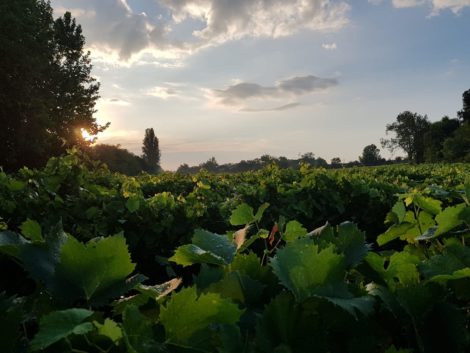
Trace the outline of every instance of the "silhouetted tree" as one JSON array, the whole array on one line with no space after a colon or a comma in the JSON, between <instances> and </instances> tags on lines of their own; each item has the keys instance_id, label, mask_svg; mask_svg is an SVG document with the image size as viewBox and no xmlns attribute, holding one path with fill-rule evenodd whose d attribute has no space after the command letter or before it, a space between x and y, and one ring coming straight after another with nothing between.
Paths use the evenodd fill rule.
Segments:
<instances>
[{"instance_id":1,"label":"silhouetted tree","mask_svg":"<svg viewBox=\"0 0 470 353\"><path fill-rule=\"evenodd\" d=\"M458 129L460 125L459 120L455 119L451 119L446 116L439 121L432 123L428 131L425 135L425 162L438 162L444 160L443 149L444 142L449 138L452 137L454 132Z\"/></svg>"},{"instance_id":2,"label":"silhouetted tree","mask_svg":"<svg viewBox=\"0 0 470 353\"><path fill-rule=\"evenodd\" d=\"M215 158L216 157L212 157L205 162L200 164L199 167L202 169L204 169L210 172L217 172L218 166L219 166Z\"/></svg>"},{"instance_id":3,"label":"silhouetted tree","mask_svg":"<svg viewBox=\"0 0 470 353\"><path fill-rule=\"evenodd\" d=\"M393 151L398 148L400 148L407 153L408 159L416 163L420 163L424 161L425 140L424 136L429 129L430 123L426 115L423 116L406 111L397 116L397 121L386 126L386 133L393 132L396 136L393 138L381 140L382 147L387 148Z\"/></svg>"},{"instance_id":4,"label":"silhouetted tree","mask_svg":"<svg viewBox=\"0 0 470 353\"><path fill-rule=\"evenodd\" d=\"M452 137L446 139L443 145L443 155L445 160L451 162L470 162L470 123L465 123L455 131Z\"/></svg>"},{"instance_id":5,"label":"silhouetted tree","mask_svg":"<svg viewBox=\"0 0 470 353\"><path fill-rule=\"evenodd\" d=\"M380 155L380 151L375 144L371 144L363 148L362 156L359 156L359 162L364 165L367 166L371 166L380 164L382 161L382 159Z\"/></svg>"},{"instance_id":6,"label":"silhouetted tree","mask_svg":"<svg viewBox=\"0 0 470 353\"><path fill-rule=\"evenodd\" d=\"M336 157L332 158L330 163L331 167L336 168L341 167L342 163L341 164L341 159L339 157Z\"/></svg>"},{"instance_id":7,"label":"silhouetted tree","mask_svg":"<svg viewBox=\"0 0 470 353\"><path fill-rule=\"evenodd\" d=\"M462 123L470 123L470 89L462 93L463 109L457 113L459 118L460 119Z\"/></svg>"},{"instance_id":8,"label":"silhouetted tree","mask_svg":"<svg viewBox=\"0 0 470 353\"><path fill-rule=\"evenodd\" d=\"M117 145L98 144L86 150L91 159L98 160L107 165L110 171L117 172L131 176L136 175L145 170L146 164L142 158Z\"/></svg>"},{"instance_id":9,"label":"silhouetted tree","mask_svg":"<svg viewBox=\"0 0 470 353\"><path fill-rule=\"evenodd\" d=\"M144 137L142 150L143 154L142 157L147 164L147 168L146 168L149 173L156 173L161 170L160 165L160 159L161 155L159 147L159 143L158 139L155 134L153 128L149 128L145 130L145 137Z\"/></svg>"},{"instance_id":10,"label":"silhouetted tree","mask_svg":"<svg viewBox=\"0 0 470 353\"><path fill-rule=\"evenodd\" d=\"M108 126L99 126L93 116L95 104L98 97L99 85L91 75L91 66L89 54L83 51L85 41L80 25L77 25L69 12L54 21L50 4L44 0L16 0L0 2L0 142L0 163L6 170L13 170L23 166L37 167L43 165L49 157L60 154L73 145L86 143L82 138L80 129L85 128L91 135L103 130Z\"/></svg>"}]
</instances>

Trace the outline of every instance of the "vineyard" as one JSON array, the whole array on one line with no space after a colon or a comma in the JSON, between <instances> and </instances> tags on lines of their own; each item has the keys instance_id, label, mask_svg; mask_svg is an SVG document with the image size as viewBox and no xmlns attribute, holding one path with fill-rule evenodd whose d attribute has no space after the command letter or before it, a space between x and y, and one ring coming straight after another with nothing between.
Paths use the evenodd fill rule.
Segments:
<instances>
[{"instance_id":1,"label":"vineyard","mask_svg":"<svg viewBox=\"0 0 470 353\"><path fill-rule=\"evenodd\" d=\"M304 165L298 170L270 166L255 172L215 175L203 171L194 175L167 173L129 177L112 173L75 151L61 158L52 158L42 170L22 169L13 175L0 172L0 352L149 352L274 352L278 353L301 352L357 353L470 352L470 164L434 165L405 165L327 170Z\"/></svg>"}]
</instances>

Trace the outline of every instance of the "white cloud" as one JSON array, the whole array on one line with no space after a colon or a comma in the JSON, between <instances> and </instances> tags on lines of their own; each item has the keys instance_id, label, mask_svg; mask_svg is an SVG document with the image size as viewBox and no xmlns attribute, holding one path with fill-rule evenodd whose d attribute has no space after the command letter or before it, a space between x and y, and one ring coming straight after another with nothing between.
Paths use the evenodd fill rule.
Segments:
<instances>
[{"instance_id":1,"label":"white cloud","mask_svg":"<svg viewBox=\"0 0 470 353\"><path fill-rule=\"evenodd\" d=\"M445 10L449 10L456 14L457 14L463 9L470 6L470 0L392 0L393 6L397 8L407 8L420 6L425 5L431 6L432 10L431 15L438 15L441 11ZM379 0L370 0L368 1L375 4L380 2Z\"/></svg>"},{"instance_id":2,"label":"white cloud","mask_svg":"<svg viewBox=\"0 0 470 353\"><path fill-rule=\"evenodd\" d=\"M174 88L173 87L155 86L146 92L147 95L159 98L165 100L169 98L174 97L178 95L178 91Z\"/></svg>"},{"instance_id":3,"label":"white cloud","mask_svg":"<svg viewBox=\"0 0 470 353\"><path fill-rule=\"evenodd\" d=\"M470 6L470 0L433 0L433 13L438 13L442 10L449 9L453 12L457 14L458 13L465 7Z\"/></svg>"},{"instance_id":4,"label":"white cloud","mask_svg":"<svg viewBox=\"0 0 470 353\"><path fill-rule=\"evenodd\" d=\"M324 43L323 45L322 43L322 48L324 48L326 50L336 50L337 48L337 44L335 43Z\"/></svg>"},{"instance_id":5,"label":"white cloud","mask_svg":"<svg viewBox=\"0 0 470 353\"><path fill-rule=\"evenodd\" d=\"M265 86L255 83L243 82L231 85L223 89L208 90L206 95L214 105L234 107L238 107L241 111L250 112L273 111L282 111L299 106L300 102L285 102L286 99L289 100L315 92L322 91L337 85L338 81L333 78L321 78L312 75L302 76L294 77L278 81L274 86ZM267 107L252 106L256 102L267 102L271 105ZM273 102L278 103L273 108ZM281 106L278 102L282 102Z\"/></svg>"},{"instance_id":6,"label":"white cloud","mask_svg":"<svg viewBox=\"0 0 470 353\"><path fill-rule=\"evenodd\" d=\"M428 1L426 0L392 0L392 3L394 7L399 8L406 8L419 6L423 5Z\"/></svg>"},{"instance_id":7,"label":"white cloud","mask_svg":"<svg viewBox=\"0 0 470 353\"><path fill-rule=\"evenodd\" d=\"M324 31L337 31L347 24L350 7L346 2L339 0L158 0L159 5L167 12L152 16L134 11L126 0L82 0L77 7L77 0L53 0L53 5L56 9L55 14L60 15L66 10L70 10L83 26L85 36L88 44L104 62L138 62L142 56L152 57L153 61L159 62L163 59L163 66L167 65L164 60L177 61L201 49L246 37L255 37L275 38L292 35L301 30ZM182 26L190 27L189 34L178 38L178 29Z\"/></svg>"}]
</instances>

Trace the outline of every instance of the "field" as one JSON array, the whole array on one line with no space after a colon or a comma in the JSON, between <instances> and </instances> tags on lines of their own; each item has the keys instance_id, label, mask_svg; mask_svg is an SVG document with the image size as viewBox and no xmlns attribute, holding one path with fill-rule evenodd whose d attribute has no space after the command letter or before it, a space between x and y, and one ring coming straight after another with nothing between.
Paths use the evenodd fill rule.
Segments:
<instances>
[{"instance_id":1,"label":"field","mask_svg":"<svg viewBox=\"0 0 470 353\"><path fill-rule=\"evenodd\" d=\"M303 165L299 170L281 169L273 165L256 172L214 175L206 172L190 175L168 173L130 177L112 173L75 152L64 157L51 159L44 169L37 171L24 168L14 175L0 173L0 339L2 352L278 352L380 352L470 352L470 239L470 164L412 166L408 165L328 170Z\"/></svg>"}]
</instances>

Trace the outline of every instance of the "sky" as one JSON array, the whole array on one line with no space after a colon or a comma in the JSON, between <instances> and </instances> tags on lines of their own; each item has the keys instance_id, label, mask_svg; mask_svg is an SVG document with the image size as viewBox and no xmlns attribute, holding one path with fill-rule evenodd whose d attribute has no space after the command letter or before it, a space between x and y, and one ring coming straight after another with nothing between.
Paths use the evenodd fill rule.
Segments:
<instances>
[{"instance_id":1,"label":"sky","mask_svg":"<svg viewBox=\"0 0 470 353\"><path fill-rule=\"evenodd\" d=\"M140 156L145 128L153 128L160 142L162 168L174 171L181 164L197 165L214 156L219 164L256 158L266 154L296 158L308 151L327 160L339 156L343 162L356 160L366 145L375 144L379 147L387 124L393 122L398 114L407 110L427 116L433 122L445 116L454 117L462 105L462 93L470 87L470 0L180 0L51 0L55 16L69 10L82 26L87 48L91 52L93 74L101 85L96 117L99 123L111 122L110 128L98 136L98 143L119 144ZM389 153L382 149L382 156L389 157Z\"/></svg>"}]
</instances>

